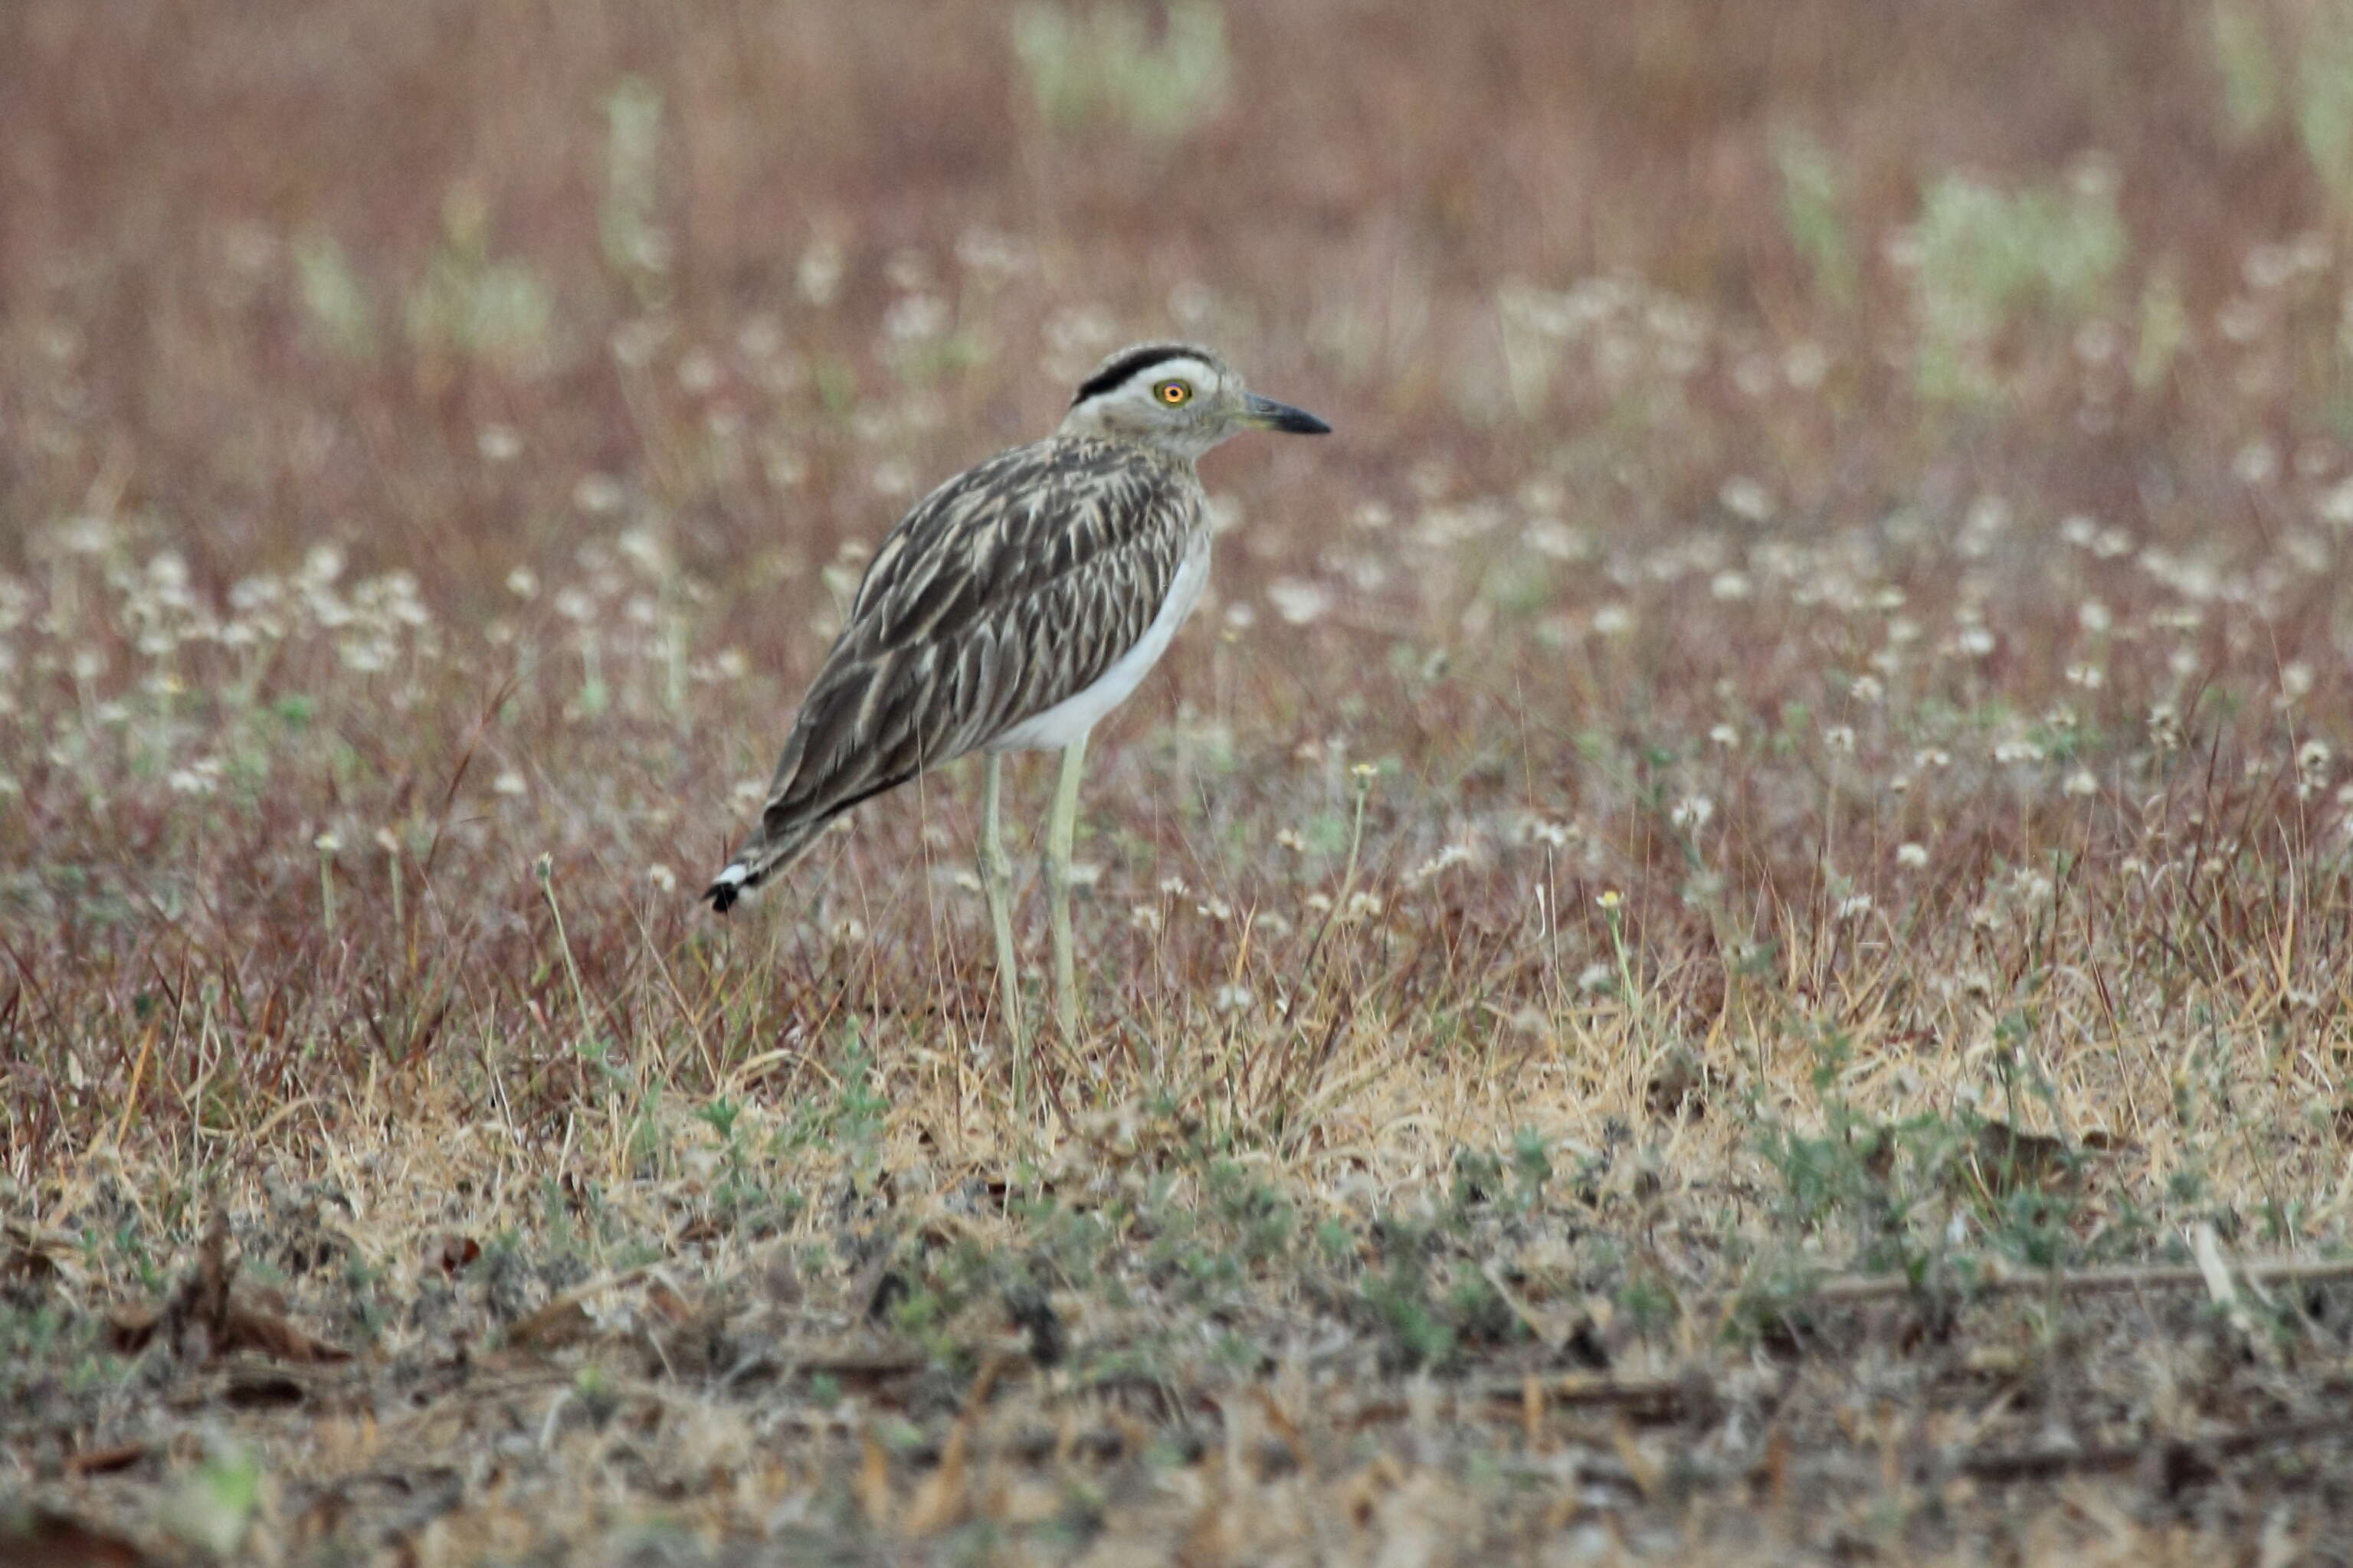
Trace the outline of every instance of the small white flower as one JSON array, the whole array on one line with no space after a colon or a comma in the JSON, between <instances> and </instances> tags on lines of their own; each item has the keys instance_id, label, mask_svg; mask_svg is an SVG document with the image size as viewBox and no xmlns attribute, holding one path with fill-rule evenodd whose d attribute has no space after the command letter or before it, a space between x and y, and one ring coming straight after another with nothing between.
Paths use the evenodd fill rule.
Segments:
<instances>
[{"instance_id":1,"label":"small white flower","mask_svg":"<svg viewBox=\"0 0 2353 1568\"><path fill-rule=\"evenodd\" d=\"M1232 1013L1247 1010L1255 999L1249 987L1234 984L1226 984L1219 987L1214 995L1214 1008L1220 1013Z\"/></svg>"},{"instance_id":2,"label":"small white flower","mask_svg":"<svg viewBox=\"0 0 2353 1568\"><path fill-rule=\"evenodd\" d=\"M1019 271L1022 262L1021 256L1009 237L993 230L973 227L961 232L955 244L954 252L959 265L972 271L1005 276Z\"/></svg>"},{"instance_id":3,"label":"small white flower","mask_svg":"<svg viewBox=\"0 0 2353 1568\"><path fill-rule=\"evenodd\" d=\"M2353 528L2353 477L2337 483L2322 497L2317 511L2323 520L2338 528Z\"/></svg>"},{"instance_id":4,"label":"small white flower","mask_svg":"<svg viewBox=\"0 0 2353 1568\"><path fill-rule=\"evenodd\" d=\"M1834 917L1840 923L1853 921L1870 912L1873 906L1872 898L1866 894L1852 894L1841 900L1835 909Z\"/></svg>"},{"instance_id":5,"label":"small white flower","mask_svg":"<svg viewBox=\"0 0 2353 1568\"><path fill-rule=\"evenodd\" d=\"M883 323L884 335L894 342L911 342L929 340L943 334L951 324L952 313L947 300L936 295L918 293L906 296L895 301L886 312Z\"/></svg>"},{"instance_id":6,"label":"small white flower","mask_svg":"<svg viewBox=\"0 0 2353 1568\"><path fill-rule=\"evenodd\" d=\"M313 839L313 847L323 855L331 856L338 852L343 845L339 834L329 830L321 832Z\"/></svg>"},{"instance_id":7,"label":"small white flower","mask_svg":"<svg viewBox=\"0 0 2353 1568\"><path fill-rule=\"evenodd\" d=\"M1762 522L1770 519L1776 510L1772 495L1761 482L1746 476L1736 476L1725 479L1719 489L1718 500L1725 510L1751 522Z\"/></svg>"},{"instance_id":8,"label":"small white flower","mask_svg":"<svg viewBox=\"0 0 2353 1568\"><path fill-rule=\"evenodd\" d=\"M661 892L668 894L676 891L678 880L675 871L668 864L657 862L649 866L648 869L649 879Z\"/></svg>"},{"instance_id":9,"label":"small white flower","mask_svg":"<svg viewBox=\"0 0 2353 1568\"><path fill-rule=\"evenodd\" d=\"M1408 885L1417 885L1472 858L1471 851L1467 846L1458 843L1446 846L1436 855L1419 865L1407 878Z\"/></svg>"},{"instance_id":10,"label":"small white flower","mask_svg":"<svg viewBox=\"0 0 2353 1568\"><path fill-rule=\"evenodd\" d=\"M519 796L527 793L527 785L522 774L518 771L507 770L498 774L491 786L494 793L504 795Z\"/></svg>"},{"instance_id":11,"label":"small white flower","mask_svg":"<svg viewBox=\"0 0 2353 1568\"><path fill-rule=\"evenodd\" d=\"M1714 598L1723 601L1743 600L1750 596L1752 586L1750 579L1744 574L1735 571L1725 571L1716 574L1711 582L1710 592Z\"/></svg>"},{"instance_id":12,"label":"small white flower","mask_svg":"<svg viewBox=\"0 0 2353 1568\"><path fill-rule=\"evenodd\" d=\"M1670 815L1671 822L1675 826L1695 831L1704 827L1712 818L1715 809L1714 801L1704 795L1693 795L1684 798L1672 808Z\"/></svg>"},{"instance_id":13,"label":"small white flower","mask_svg":"<svg viewBox=\"0 0 2353 1568\"><path fill-rule=\"evenodd\" d=\"M208 795L216 792L223 766L216 758L199 758L187 767L174 770L167 776L168 787L175 793L195 795Z\"/></svg>"},{"instance_id":14,"label":"small white flower","mask_svg":"<svg viewBox=\"0 0 2353 1568\"><path fill-rule=\"evenodd\" d=\"M1908 869L1917 869L1925 867L1928 860L1928 853L1924 846L1916 842L1906 842L1898 847L1895 856L1897 866Z\"/></svg>"},{"instance_id":15,"label":"small white flower","mask_svg":"<svg viewBox=\"0 0 2353 1568\"><path fill-rule=\"evenodd\" d=\"M839 291L846 264L846 258L841 245L831 237L821 235L811 241L800 256L796 270L796 282L803 299L812 305L822 308L831 303Z\"/></svg>"},{"instance_id":16,"label":"small white flower","mask_svg":"<svg viewBox=\"0 0 2353 1568\"><path fill-rule=\"evenodd\" d=\"M1592 552L1592 542L1587 535L1556 517L1541 516L1531 520L1523 530L1522 539L1532 550L1556 560L1577 562L1588 559Z\"/></svg>"},{"instance_id":17,"label":"small white flower","mask_svg":"<svg viewBox=\"0 0 2353 1568\"><path fill-rule=\"evenodd\" d=\"M2297 792L2299 798L2308 799L2318 794L2327 783L2332 756L2331 748L2319 739L2309 739L2300 745L2295 758L2298 776Z\"/></svg>"},{"instance_id":18,"label":"small white flower","mask_svg":"<svg viewBox=\"0 0 2353 1568\"><path fill-rule=\"evenodd\" d=\"M596 516L618 510L625 498L625 493L619 480L601 473L590 473L582 477L574 487L573 502L578 510Z\"/></svg>"},{"instance_id":19,"label":"small white flower","mask_svg":"<svg viewBox=\"0 0 2353 1568\"><path fill-rule=\"evenodd\" d=\"M1800 341L1788 348L1784 356L1783 372L1793 389L1807 391L1819 386L1824 379L1830 367L1830 355L1821 346L1810 341Z\"/></svg>"},{"instance_id":20,"label":"small white flower","mask_svg":"<svg viewBox=\"0 0 2353 1568\"><path fill-rule=\"evenodd\" d=\"M2063 786L2063 793L2070 796L2086 797L2095 795L2098 789L2097 780L2090 769L2079 768L2070 773Z\"/></svg>"},{"instance_id":21,"label":"small white flower","mask_svg":"<svg viewBox=\"0 0 2353 1568\"><path fill-rule=\"evenodd\" d=\"M1852 752L1856 747L1856 735L1852 727L1846 725L1834 725L1825 729L1823 732L1824 742L1832 752Z\"/></svg>"},{"instance_id":22,"label":"small white flower","mask_svg":"<svg viewBox=\"0 0 2353 1568\"><path fill-rule=\"evenodd\" d=\"M1729 723L1717 723L1710 729L1708 737L1712 743L1725 748L1736 747L1739 742L1739 737L1736 729Z\"/></svg>"},{"instance_id":23,"label":"small white flower","mask_svg":"<svg viewBox=\"0 0 2353 1568\"><path fill-rule=\"evenodd\" d=\"M1633 628L1635 622L1633 612L1622 604L1605 605L1595 612L1592 620L1593 630L1601 636L1613 637L1624 635Z\"/></svg>"},{"instance_id":24,"label":"small white flower","mask_svg":"<svg viewBox=\"0 0 2353 1568\"><path fill-rule=\"evenodd\" d=\"M1579 989L1589 992L1599 990L1610 984L1615 978L1615 972L1609 964L1597 962L1589 964L1580 971L1576 983Z\"/></svg>"},{"instance_id":25,"label":"small white flower","mask_svg":"<svg viewBox=\"0 0 2353 1568\"><path fill-rule=\"evenodd\" d=\"M1266 597L1284 621L1294 626L1309 625L1320 619L1330 610L1333 601L1330 592L1319 584L1300 579L1283 578L1270 584L1266 590Z\"/></svg>"},{"instance_id":26,"label":"small white flower","mask_svg":"<svg viewBox=\"0 0 2353 1568\"><path fill-rule=\"evenodd\" d=\"M680 360L675 374L680 387L691 395L705 396L718 386L722 369L719 359L707 348L698 346L689 350Z\"/></svg>"},{"instance_id":27,"label":"small white flower","mask_svg":"<svg viewBox=\"0 0 2353 1568\"><path fill-rule=\"evenodd\" d=\"M1996 646L1996 638L1989 629L1981 626L1971 626L1962 629L1955 637L1955 646L1960 652L1973 658L1982 658L1991 653Z\"/></svg>"},{"instance_id":28,"label":"small white flower","mask_svg":"<svg viewBox=\"0 0 2353 1568\"><path fill-rule=\"evenodd\" d=\"M2113 616L2108 606L2098 601L2086 601L2078 606L2077 616L2079 624L2085 631L2099 634L2108 631L2113 624Z\"/></svg>"}]
</instances>

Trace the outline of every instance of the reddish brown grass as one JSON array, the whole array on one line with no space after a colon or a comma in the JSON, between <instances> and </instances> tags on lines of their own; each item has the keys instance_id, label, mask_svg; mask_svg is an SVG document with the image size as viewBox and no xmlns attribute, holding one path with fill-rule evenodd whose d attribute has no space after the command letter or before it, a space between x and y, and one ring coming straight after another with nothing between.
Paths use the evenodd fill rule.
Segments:
<instances>
[{"instance_id":1,"label":"reddish brown grass","mask_svg":"<svg viewBox=\"0 0 2353 1568\"><path fill-rule=\"evenodd\" d=\"M601 1268L711 1218L726 1145L699 1112L740 1105L798 1247L859 1223L902 1233L974 1183L1174 1180L1153 1202L1215 1206L1174 1147L1240 1161L1312 1222L1360 1225L1445 1198L1464 1150L1602 1159L1596 1205L1491 1245L1538 1318L1546 1245L1662 1248L1680 1326L1609 1350L1626 1373L1716 1353L1710 1313L1783 1266L1880 1265L1872 1222L1769 1220L1796 1177L1758 1128L1994 1127L2097 1152L2068 1185L2060 1262L2154 1255L2200 1222L2248 1248L2308 1253L2346 1240L2348 889L2348 210L2281 115L2232 131L2207 8L2180 5L1229 6L1230 100L1174 142L1041 119L993 6L17 3L0 12L0 1142L26 1235L129 1225L159 1272L200 1233L205 1184L259 1217L268 1178L354 1194L348 1244L412 1306L445 1233L547 1239L559 1190L627 1216L583 1246ZM779 889L723 924L691 897L729 848L861 560L915 489L1054 422L1071 374L1114 341L1178 331L1337 426L1328 442L1234 446L1207 476L1237 510L1203 614L1099 742L1085 805L1090 1035L1044 1043L1053 1115L1018 1128L969 847L976 782L957 770L868 806ZM1185 1363L1230 1454L1106 1510L1113 1537L1206 1562L1425 1539L1487 1508L1450 1448L1371 1460L1351 1427L1242 1409L1219 1367ZM2091 298L2027 300L1968 349L1976 396L1923 390L1936 340L1909 227L1948 175L2002 190L2112 192L2124 252ZM710 1542L774 1522L777 1494L861 1498L887 1537L908 1498L927 1537L1037 1503L934 1451L916 1481L853 1419L782 1479L744 1459L748 1415L704 1405L712 1480L680 1481ZM1672 1437L1622 1436L1626 1510L1553 1487L1520 1543L1742 1553L1741 1510L1782 1510L1789 1551L1831 1547L1841 1474L1667 1501ZM2334 1528L2311 1496L2168 1516L2126 1479L2004 1539L2029 1555ZM659 95L655 268L608 253L607 95L633 77ZM470 342L423 322L421 299L496 264L545 301L543 334ZM1878 1476L1875 1552L1976 1551L2001 1512ZM599 1539L638 1515L509 1517L470 1489L434 1549L459 1555ZM1831 288L1786 216L1783 159L1802 145L1831 170L1853 288ZM2006 1177L1894 1230L2014 1252ZM2333 10L2249 10L2287 83ZM844 1097L872 1105L871 1137L786 1134ZM87 1256L79 1311L131 1290L128 1256ZM578 1503L618 1461L586 1442L551 1483ZM1055 1414L1050 1395L988 1415L984 1388L952 1431ZM1852 1391L1869 1378L1836 1358L1801 1375ZM1018 1209L962 1223L1034 1240ZM12 1453L42 1478L38 1420Z\"/></svg>"}]
</instances>

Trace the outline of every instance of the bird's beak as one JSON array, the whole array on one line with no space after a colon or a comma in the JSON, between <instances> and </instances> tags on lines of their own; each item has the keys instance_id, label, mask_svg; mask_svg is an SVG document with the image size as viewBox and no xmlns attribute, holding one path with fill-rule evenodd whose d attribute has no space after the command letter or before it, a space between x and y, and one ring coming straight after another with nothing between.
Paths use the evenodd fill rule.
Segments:
<instances>
[{"instance_id":1,"label":"bird's beak","mask_svg":"<svg viewBox=\"0 0 2353 1568\"><path fill-rule=\"evenodd\" d=\"M1247 394L1245 400L1244 423L1254 427L1292 434L1316 435L1329 433L1332 427L1322 419L1302 409L1254 394Z\"/></svg>"}]
</instances>

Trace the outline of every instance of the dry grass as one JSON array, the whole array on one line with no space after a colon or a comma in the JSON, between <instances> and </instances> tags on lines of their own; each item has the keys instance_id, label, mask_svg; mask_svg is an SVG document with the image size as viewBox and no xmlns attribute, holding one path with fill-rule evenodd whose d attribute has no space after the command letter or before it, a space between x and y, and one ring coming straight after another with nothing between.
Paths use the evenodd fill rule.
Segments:
<instances>
[{"instance_id":1,"label":"dry grass","mask_svg":"<svg viewBox=\"0 0 2353 1568\"><path fill-rule=\"evenodd\" d=\"M2348 1242L2350 605L2340 584L2353 533L2353 79L2340 5L1785 5L1173 7L1201 81L1151 105L1024 75L1039 47L1121 47L1119 28L1018 30L997 5L185 5L21 0L0 18L0 1475L50 1551L269 1561L2344 1561L2346 1299L2327 1275L2231 1284L2240 1257L2334 1258ZM867 550L922 486L1054 420L1069 376L1117 340L1195 335L1340 427L1328 442L1237 444L1208 465L1234 515L1203 613L1099 742L1086 806L1091 1033L1045 1044L1052 1114L1018 1128L969 847L978 781L955 770L868 808L746 917L716 923L691 899L730 846ZM1985 1290L2018 1270L2186 1263L2204 1236L2202 1289Z\"/></svg>"}]
</instances>

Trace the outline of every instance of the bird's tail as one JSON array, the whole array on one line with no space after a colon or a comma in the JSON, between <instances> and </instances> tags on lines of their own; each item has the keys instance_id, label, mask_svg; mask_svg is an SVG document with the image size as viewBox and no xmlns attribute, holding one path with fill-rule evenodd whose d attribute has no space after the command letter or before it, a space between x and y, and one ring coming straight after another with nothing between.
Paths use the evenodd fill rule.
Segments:
<instances>
[{"instance_id":1,"label":"bird's tail","mask_svg":"<svg viewBox=\"0 0 2353 1568\"><path fill-rule=\"evenodd\" d=\"M826 824L822 822L797 824L773 831L764 821L702 894L717 913L725 914L741 896L789 867L807 847Z\"/></svg>"}]
</instances>

